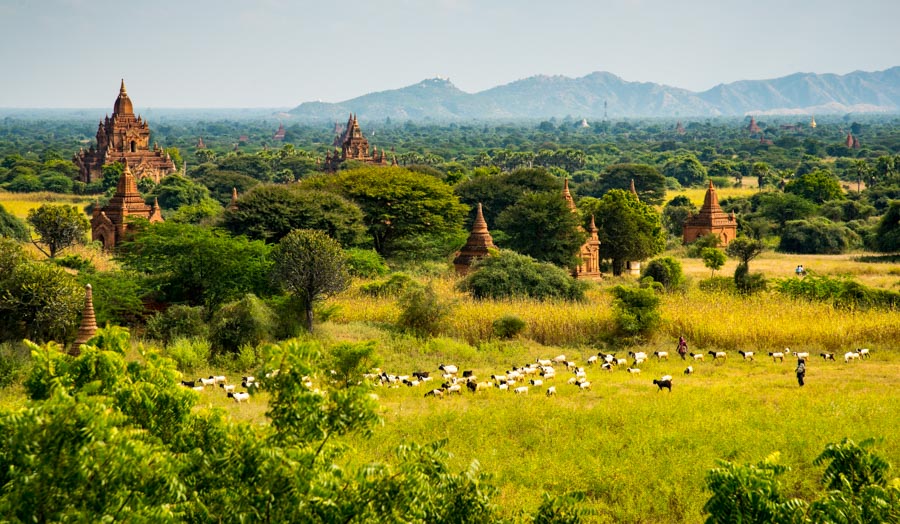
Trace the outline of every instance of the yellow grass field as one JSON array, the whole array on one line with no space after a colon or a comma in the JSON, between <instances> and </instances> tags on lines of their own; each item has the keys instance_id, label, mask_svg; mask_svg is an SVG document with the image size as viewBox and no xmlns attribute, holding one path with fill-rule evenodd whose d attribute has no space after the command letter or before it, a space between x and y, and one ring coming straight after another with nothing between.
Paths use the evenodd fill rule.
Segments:
<instances>
[{"instance_id":1,"label":"yellow grass field","mask_svg":"<svg viewBox=\"0 0 900 524\"><path fill-rule=\"evenodd\" d=\"M667 191L664 202L667 202L673 198L680 195L686 196L694 204L699 208L703 204L707 188L703 187L701 188L685 188L678 191ZM717 188L717 193L719 200L731 197L750 197L758 192L755 186L751 187L745 183L743 187L739 188L732 187L726 188Z\"/></svg>"},{"instance_id":2,"label":"yellow grass field","mask_svg":"<svg viewBox=\"0 0 900 524\"><path fill-rule=\"evenodd\" d=\"M10 213L20 218L26 218L30 209L36 208L45 203L74 205L81 209L93 200L82 195L72 195L47 192L27 193L13 193L0 190L0 203Z\"/></svg>"}]
</instances>

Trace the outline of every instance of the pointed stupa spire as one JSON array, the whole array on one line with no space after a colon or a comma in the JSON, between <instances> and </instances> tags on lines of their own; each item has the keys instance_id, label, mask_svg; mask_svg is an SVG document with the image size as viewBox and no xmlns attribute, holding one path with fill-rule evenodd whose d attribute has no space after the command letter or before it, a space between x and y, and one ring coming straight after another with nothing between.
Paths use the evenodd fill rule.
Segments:
<instances>
[{"instance_id":1,"label":"pointed stupa spire","mask_svg":"<svg viewBox=\"0 0 900 524\"><path fill-rule=\"evenodd\" d=\"M120 95L127 95L126 87L125 86L124 82L124 78L121 79L120 90Z\"/></svg>"},{"instance_id":2,"label":"pointed stupa spire","mask_svg":"<svg viewBox=\"0 0 900 524\"><path fill-rule=\"evenodd\" d=\"M80 352L80 345L85 343L93 337L98 329L92 300L92 286L88 283L85 287L85 294L86 292L84 307L81 322L76 339L70 352L77 356Z\"/></svg>"},{"instance_id":3,"label":"pointed stupa spire","mask_svg":"<svg viewBox=\"0 0 900 524\"><path fill-rule=\"evenodd\" d=\"M591 216L591 220L588 231L592 234L596 234L599 231L595 223L595 218L593 214Z\"/></svg>"},{"instance_id":4,"label":"pointed stupa spire","mask_svg":"<svg viewBox=\"0 0 900 524\"><path fill-rule=\"evenodd\" d=\"M577 212L573 197L572 196L569 189L568 179L567 176L564 180L564 185L563 196L566 201L567 205L573 212Z\"/></svg>"},{"instance_id":5,"label":"pointed stupa spire","mask_svg":"<svg viewBox=\"0 0 900 524\"><path fill-rule=\"evenodd\" d=\"M476 214L471 231L466 243L457 253L453 261L454 266L458 274L464 275L469 271L470 267L476 260L489 256L489 249L496 249L491 236L489 232L488 227L483 215L482 205L480 202L477 207Z\"/></svg>"},{"instance_id":6,"label":"pointed stupa spire","mask_svg":"<svg viewBox=\"0 0 900 524\"><path fill-rule=\"evenodd\" d=\"M634 196L639 198L639 196L636 190L636 189L633 177L630 182L630 192L635 195Z\"/></svg>"},{"instance_id":7,"label":"pointed stupa spire","mask_svg":"<svg viewBox=\"0 0 900 524\"><path fill-rule=\"evenodd\" d=\"M237 187L233 187L231 199L228 209L233 211L238 209L238 192L236 188Z\"/></svg>"}]
</instances>

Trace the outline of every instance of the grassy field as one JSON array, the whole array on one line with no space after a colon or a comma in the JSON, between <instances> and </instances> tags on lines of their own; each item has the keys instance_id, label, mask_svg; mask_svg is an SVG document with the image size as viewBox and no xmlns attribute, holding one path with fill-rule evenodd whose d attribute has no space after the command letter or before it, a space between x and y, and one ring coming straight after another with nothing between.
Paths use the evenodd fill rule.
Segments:
<instances>
[{"instance_id":1,"label":"grassy field","mask_svg":"<svg viewBox=\"0 0 900 524\"><path fill-rule=\"evenodd\" d=\"M93 200L82 195L76 195L52 193L48 192L26 193L13 193L0 190L0 202L7 211L20 218L26 218L30 209L36 208L45 203L76 205L80 209L89 204Z\"/></svg>"},{"instance_id":2,"label":"grassy field","mask_svg":"<svg viewBox=\"0 0 900 524\"><path fill-rule=\"evenodd\" d=\"M695 188L686 188L676 191L666 191L665 202L667 202L673 198L680 195L686 196L689 200L699 208L703 204L707 188L705 187L699 187ZM750 197L759 192L754 182L752 186L746 183L741 187L733 187L717 188L717 195L720 200L732 197Z\"/></svg>"}]
</instances>

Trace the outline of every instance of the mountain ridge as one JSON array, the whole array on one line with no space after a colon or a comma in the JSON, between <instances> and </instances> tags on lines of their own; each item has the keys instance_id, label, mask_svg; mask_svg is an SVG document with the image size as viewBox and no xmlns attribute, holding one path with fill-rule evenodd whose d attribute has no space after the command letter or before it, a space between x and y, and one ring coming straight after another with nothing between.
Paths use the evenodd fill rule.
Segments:
<instances>
[{"instance_id":1,"label":"mountain ridge","mask_svg":"<svg viewBox=\"0 0 900 524\"><path fill-rule=\"evenodd\" d=\"M436 77L400 88L370 93L337 103L305 102L287 112L297 120L341 121L349 112L369 120L397 119L416 120L528 119L573 116L589 118L741 116L748 114L800 114L824 109L833 113L860 112L900 112L900 65L880 71L868 72L859 70L844 74L799 72L766 80L743 80L719 84L705 91L697 92L653 82L628 81L608 71L597 71L578 77L539 74L473 93L462 91L448 79Z\"/></svg>"}]
</instances>

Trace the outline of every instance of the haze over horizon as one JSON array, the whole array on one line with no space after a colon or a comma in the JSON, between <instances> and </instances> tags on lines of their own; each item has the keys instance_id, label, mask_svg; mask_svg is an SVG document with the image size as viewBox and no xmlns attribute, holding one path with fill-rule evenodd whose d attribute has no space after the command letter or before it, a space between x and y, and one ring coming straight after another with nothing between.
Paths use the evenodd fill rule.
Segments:
<instances>
[{"instance_id":1,"label":"haze over horizon","mask_svg":"<svg viewBox=\"0 0 900 524\"><path fill-rule=\"evenodd\" d=\"M125 7L111 0L50 0L38 3L25 0L0 0L0 62L9 76L0 86L0 107L93 108L111 106L123 77L138 108L293 107L308 100L338 102L372 92L398 88L437 76L447 77L461 90L472 93L535 75L583 76L595 71L607 71L630 81L649 81L699 92L732 81L768 79L799 72L846 74L855 70L876 71L899 65L900 42L892 27L900 16L900 3L878 0L862 0L851 5L836 0L787 2L768 0L746 3L700 0L683 7L659 0L562 1L522 9L521 2L502 0L484 6L473 0L378 0L344 3L339 10L329 5L278 0L247 2L204 0L181 4L170 0Z\"/></svg>"}]
</instances>

